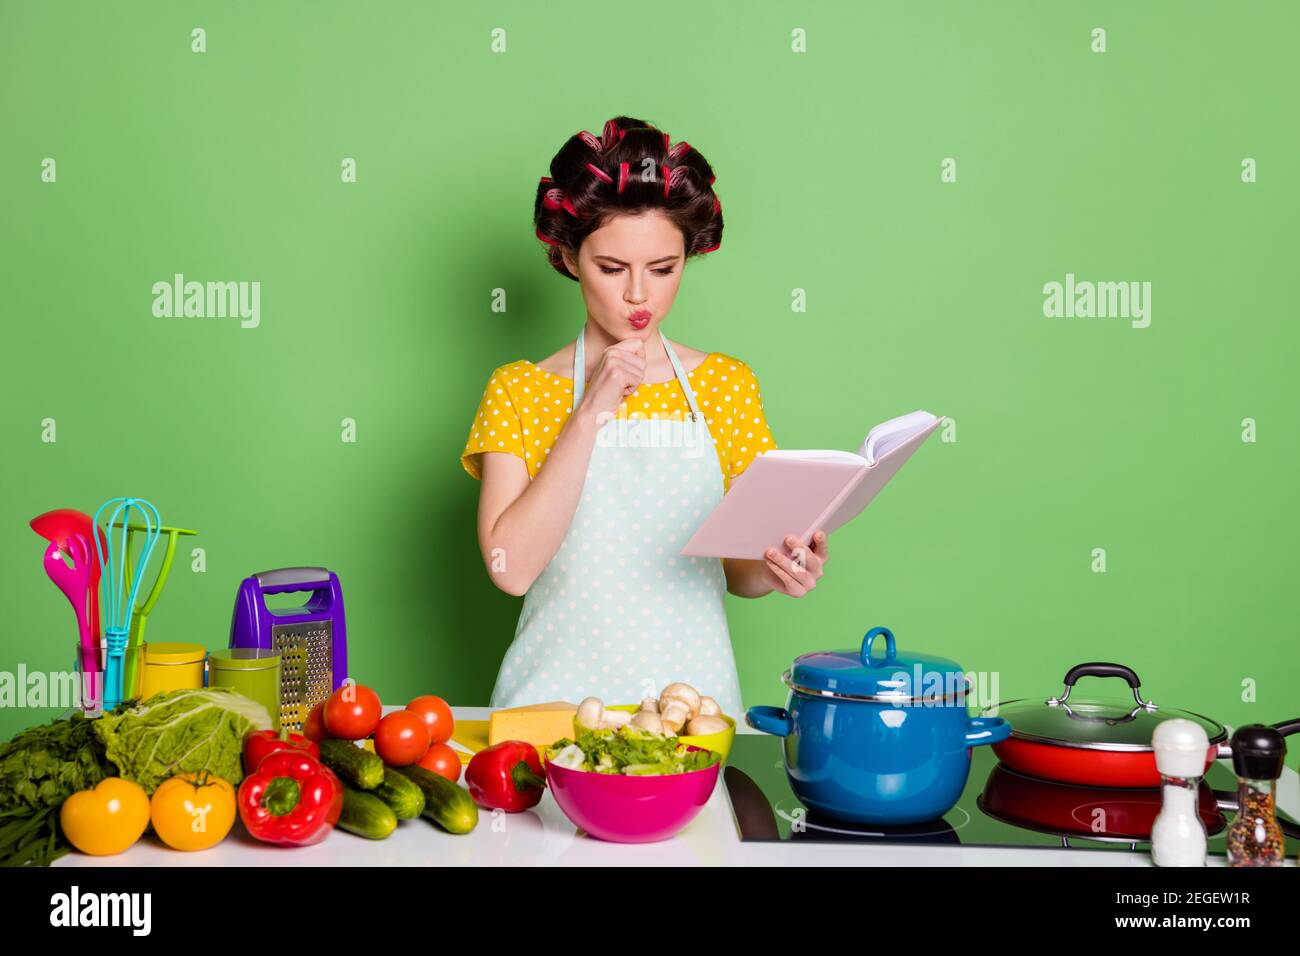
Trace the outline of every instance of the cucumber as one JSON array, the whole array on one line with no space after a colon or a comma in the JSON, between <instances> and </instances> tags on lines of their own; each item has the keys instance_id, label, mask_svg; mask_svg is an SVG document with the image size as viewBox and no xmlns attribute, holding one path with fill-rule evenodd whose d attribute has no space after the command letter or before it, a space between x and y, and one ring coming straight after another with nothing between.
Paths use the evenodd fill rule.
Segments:
<instances>
[{"instance_id":1,"label":"cucumber","mask_svg":"<svg viewBox=\"0 0 1300 956\"><path fill-rule=\"evenodd\" d=\"M474 829L478 821L478 808L466 790L458 785L435 773L419 766L400 767L398 772L413 782L421 789L426 801L423 814L445 830L454 834L466 834Z\"/></svg>"},{"instance_id":2,"label":"cucumber","mask_svg":"<svg viewBox=\"0 0 1300 956\"><path fill-rule=\"evenodd\" d=\"M426 805L426 800L423 792L418 785L392 768L385 766L383 781L373 793L387 804L393 811L399 820L415 819L421 815Z\"/></svg>"},{"instance_id":3,"label":"cucumber","mask_svg":"<svg viewBox=\"0 0 1300 956\"><path fill-rule=\"evenodd\" d=\"M372 792L361 791L345 785L343 807L337 826L347 831L369 839L382 840L391 835L398 825L397 817L392 808Z\"/></svg>"},{"instance_id":4,"label":"cucumber","mask_svg":"<svg viewBox=\"0 0 1300 956\"><path fill-rule=\"evenodd\" d=\"M327 739L319 742L321 761L346 782L361 790L374 790L383 782L385 765L377 754L361 749L349 741L334 739Z\"/></svg>"}]
</instances>

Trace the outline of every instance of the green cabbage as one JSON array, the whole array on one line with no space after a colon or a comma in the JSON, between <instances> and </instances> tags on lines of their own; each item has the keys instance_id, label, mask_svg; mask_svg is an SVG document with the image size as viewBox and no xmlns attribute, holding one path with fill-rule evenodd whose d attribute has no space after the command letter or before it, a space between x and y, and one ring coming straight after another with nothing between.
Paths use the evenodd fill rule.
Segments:
<instances>
[{"instance_id":1,"label":"green cabbage","mask_svg":"<svg viewBox=\"0 0 1300 956\"><path fill-rule=\"evenodd\" d=\"M238 786L242 779L242 751L245 734L254 730L271 729L271 720L266 707L228 688L202 688L171 691L157 694L138 704L106 713L95 722L95 733L103 744L108 759L117 766L121 776L139 783L150 795L164 781L178 773L205 770Z\"/></svg>"}]
</instances>

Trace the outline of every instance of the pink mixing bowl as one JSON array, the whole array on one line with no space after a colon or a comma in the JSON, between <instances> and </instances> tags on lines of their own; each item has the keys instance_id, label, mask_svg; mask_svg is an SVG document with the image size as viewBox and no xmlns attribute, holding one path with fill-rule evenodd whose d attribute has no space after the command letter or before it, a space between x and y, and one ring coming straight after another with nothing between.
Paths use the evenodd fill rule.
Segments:
<instances>
[{"instance_id":1,"label":"pink mixing bowl","mask_svg":"<svg viewBox=\"0 0 1300 956\"><path fill-rule=\"evenodd\" d=\"M571 822L590 835L606 841L625 843L646 843L669 839L692 821L707 802L717 783L721 765L686 773L656 776L631 776L599 773L558 767L546 760L545 766L549 788L557 803Z\"/></svg>"}]
</instances>

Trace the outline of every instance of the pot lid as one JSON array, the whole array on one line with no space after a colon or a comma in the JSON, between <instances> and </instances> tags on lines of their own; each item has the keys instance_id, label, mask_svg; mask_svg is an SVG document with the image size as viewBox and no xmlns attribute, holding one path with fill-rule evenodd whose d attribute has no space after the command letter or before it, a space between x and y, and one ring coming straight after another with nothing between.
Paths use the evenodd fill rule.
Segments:
<instances>
[{"instance_id":1,"label":"pot lid","mask_svg":"<svg viewBox=\"0 0 1300 956\"><path fill-rule=\"evenodd\" d=\"M900 703L915 700L937 700L966 690L967 680L964 672L955 661L922 653L898 654L894 634L886 627L875 627L866 633L860 649L813 652L799 656L785 676L787 684L794 690L816 696L856 699L889 703ZM873 645L879 636L885 637L884 654L873 654Z\"/></svg>"},{"instance_id":2,"label":"pot lid","mask_svg":"<svg viewBox=\"0 0 1300 956\"><path fill-rule=\"evenodd\" d=\"M1139 680L1135 672L1123 665L1104 662L1091 662L1074 666L1065 676L1063 694L1045 699L1024 698L1005 702L984 710L983 716L1001 716L1012 724L1012 737L1052 745L1114 751L1151 751L1154 731L1160 723L1173 718L1187 719L1202 726L1211 745L1226 740L1226 728L1210 718L1187 711L1165 708L1141 697ZM1123 678L1132 690L1132 698L1073 696L1074 683L1083 676Z\"/></svg>"},{"instance_id":3,"label":"pot lid","mask_svg":"<svg viewBox=\"0 0 1300 956\"><path fill-rule=\"evenodd\" d=\"M202 662L207 654L206 648L200 644L180 642L148 642L143 645L144 649L144 660L146 664L192 664Z\"/></svg>"}]
</instances>

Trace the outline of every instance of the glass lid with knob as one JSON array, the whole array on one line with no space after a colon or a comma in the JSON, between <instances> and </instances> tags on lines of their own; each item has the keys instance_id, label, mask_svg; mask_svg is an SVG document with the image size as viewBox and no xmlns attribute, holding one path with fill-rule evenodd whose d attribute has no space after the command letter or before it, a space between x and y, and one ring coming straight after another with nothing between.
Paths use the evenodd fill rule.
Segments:
<instances>
[{"instance_id":1,"label":"glass lid with knob","mask_svg":"<svg viewBox=\"0 0 1300 956\"><path fill-rule=\"evenodd\" d=\"M983 716L1002 716L1013 725L1012 738L1061 746L1114 751L1152 751L1151 739L1156 726L1168 719L1181 718L1197 723L1204 729L1211 745L1227 740L1226 728L1213 719L1187 711L1163 707L1142 698L1140 680L1133 670L1123 665L1105 662L1091 662L1074 666L1065 674L1063 691L1059 696L1010 700L984 710ZM1090 676L1120 678L1128 684L1132 692L1132 697L1090 697L1074 694L1074 686L1079 679Z\"/></svg>"}]
</instances>

